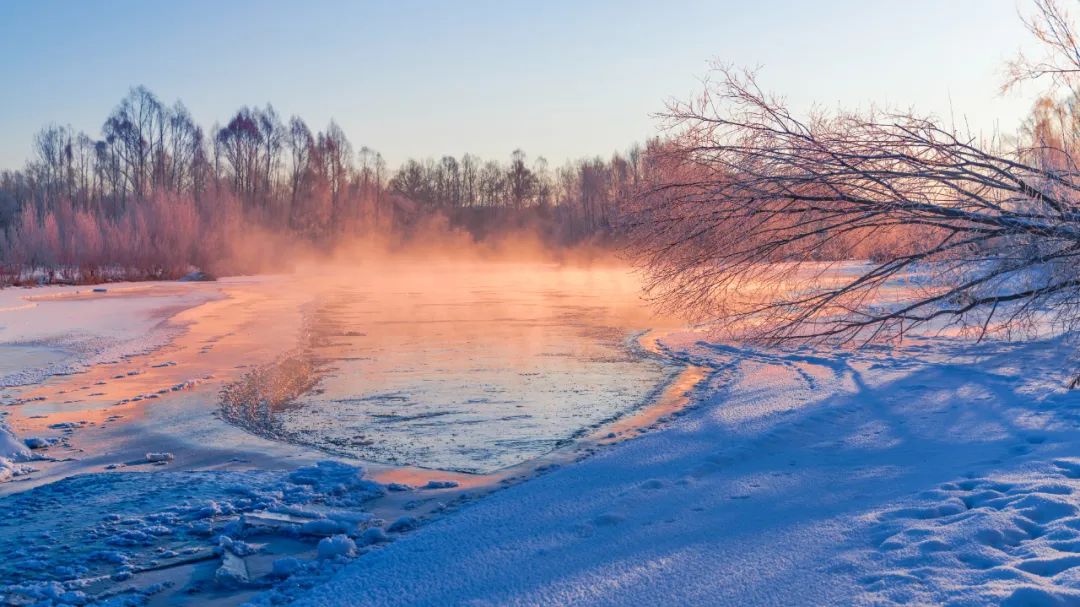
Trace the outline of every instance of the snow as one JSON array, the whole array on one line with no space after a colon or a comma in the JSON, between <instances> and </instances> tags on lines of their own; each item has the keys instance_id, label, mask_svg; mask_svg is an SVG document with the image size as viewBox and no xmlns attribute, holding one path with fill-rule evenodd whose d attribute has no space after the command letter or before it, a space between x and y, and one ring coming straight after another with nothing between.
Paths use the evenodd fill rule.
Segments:
<instances>
[{"instance_id":1,"label":"snow","mask_svg":"<svg viewBox=\"0 0 1080 607\"><path fill-rule=\"evenodd\" d=\"M142 604L196 604L213 599L259 605L440 605L835 604L1080 605L1080 392L1065 391L1075 344L1063 338L1013 344L910 335L901 347L858 351L759 348L707 341L704 331L666 335L660 348L666 355L705 370L687 408L662 415L653 425L597 433L608 438L568 449L569 458L521 468L482 481L430 470L382 486L362 467L339 461L277 458L272 469L220 459L194 463L234 434L196 433L185 443L156 432L123 456L74 453L92 462L43 484L24 482L33 464L45 467L73 439L97 432L106 418L72 414L15 437L0 416L0 480L11 493L0 498L0 604ZM0 292L0 383L31 380L58 370L77 370L101 357L160 345L162 328L149 303L127 303L117 285L107 293L26 300L24 291ZM127 383L148 380L159 368L183 374L123 394L123 403L167 395L126 415L210 392L204 371L189 372L180 353L167 352L182 363L130 364L108 370ZM211 296L215 285L164 295L154 305L185 305ZM76 324L84 319L104 332L92 340ZM54 328L28 313L49 305ZM66 317L76 300L88 315Z\"/></svg>"},{"instance_id":2,"label":"snow","mask_svg":"<svg viewBox=\"0 0 1080 607\"><path fill-rule=\"evenodd\" d=\"M33 459L31 449L40 448L46 445L37 444L37 439L30 439L21 442L14 434L6 423L3 416L0 416L0 483L10 482L18 477L24 476L34 471L33 467L23 463Z\"/></svg>"},{"instance_id":3,"label":"snow","mask_svg":"<svg viewBox=\"0 0 1080 607\"><path fill-rule=\"evenodd\" d=\"M217 561L205 583L212 589L266 588L269 580L292 575L317 579L337 569L315 563L314 556L340 565L358 551L352 535L372 544L372 535L362 536L364 529L379 522L360 510L364 503L380 493L378 484L365 478L363 469L338 462L321 462L292 471L224 471L85 474L74 476L0 499L0 507L6 514L0 525L0 604L30 604L49 599L55 604L107 603L140 605L141 597L170 589L174 579L155 581L155 571L180 571L200 562ZM316 546L311 540L312 558L285 562L268 570L250 568L250 563L274 553L282 542L303 541L305 522L332 523L338 530ZM183 591L197 603L204 588L196 583Z\"/></svg>"},{"instance_id":4,"label":"snow","mask_svg":"<svg viewBox=\"0 0 1080 607\"><path fill-rule=\"evenodd\" d=\"M18 460L23 460L28 459L31 455L27 444L18 440L0 416L0 457Z\"/></svg>"},{"instance_id":5,"label":"snow","mask_svg":"<svg viewBox=\"0 0 1080 607\"><path fill-rule=\"evenodd\" d=\"M1068 605L1080 602L1080 469L1079 394L1061 389L1069 374L1061 365L1071 346L1061 339L1025 344L972 344L941 338L911 338L901 349L873 348L863 352L758 349L697 343L690 336L679 346L686 356L713 369L709 381L695 393L693 408L662 428L470 503L363 556L295 603L301 606L444 604L556 605L707 604L713 605L842 604Z\"/></svg>"},{"instance_id":6,"label":"snow","mask_svg":"<svg viewBox=\"0 0 1080 607\"><path fill-rule=\"evenodd\" d=\"M96 363L116 360L157 349L178 333L179 327L164 325L157 312L164 307L189 307L222 297L217 289L197 284L165 283L116 283L104 294L85 287L61 287L53 286L30 289L0 289L0 387L36 384L51 375L78 373ZM134 294L146 294L141 297L128 297Z\"/></svg>"},{"instance_id":7,"label":"snow","mask_svg":"<svg viewBox=\"0 0 1080 607\"><path fill-rule=\"evenodd\" d=\"M317 547L317 554L319 559L332 559L338 557L350 557L356 555L356 544L353 539L344 534L340 534L320 540Z\"/></svg>"},{"instance_id":8,"label":"snow","mask_svg":"<svg viewBox=\"0 0 1080 607\"><path fill-rule=\"evenodd\" d=\"M359 504L384 494L384 488L379 484L364 477L364 468L335 461L328 460L318 462L313 466L300 467L288 475L289 481L297 485L307 486L318 493L334 497L332 503L343 506Z\"/></svg>"},{"instance_id":9,"label":"snow","mask_svg":"<svg viewBox=\"0 0 1080 607\"><path fill-rule=\"evenodd\" d=\"M391 541L391 539L384 530L378 527L370 527L363 532L360 536L360 542L364 545L379 544Z\"/></svg>"},{"instance_id":10,"label":"snow","mask_svg":"<svg viewBox=\"0 0 1080 607\"><path fill-rule=\"evenodd\" d=\"M393 522L387 527L387 531L397 533L408 531L414 529L419 525L419 521L415 518L410 516L402 516Z\"/></svg>"},{"instance_id":11,"label":"snow","mask_svg":"<svg viewBox=\"0 0 1080 607\"><path fill-rule=\"evenodd\" d=\"M454 481L438 480L430 480L421 488L426 489L440 489L453 488L458 486L458 483Z\"/></svg>"},{"instance_id":12,"label":"snow","mask_svg":"<svg viewBox=\"0 0 1080 607\"><path fill-rule=\"evenodd\" d=\"M328 536L345 533L350 530L350 525L340 521L329 519L321 519L307 522L300 526L300 532L305 535L322 536Z\"/></svg>"},{"instance_id":13,"label":"snow","mask_svg":"<svg viewBox=\"0 0 1080 607\"><path fill-rule=\"evenodd\" d=\"M216 583L220 586L226 587L237 586L243 586L250 583L250 575L248 569L244 560L238 556L229 551L224 551L222 558L222 563L215 572L214 578Z\"/></svg>"},{"instance_id":14,"label":"snow","mask_svg":"<svg viewBox=\"0 0 1080 607\"><path fill-rule=\"evenodd\" d=\"M48 440L40 437L26 437L23 442L26 446L31 449L41 449L46 447L50 444Z\"/></svg>"},{"instance_id":15,"label":"snow","mask_svg":"<svg viewBox=\"0 0 1080 607\"><path fill-rule=\"evenodd\" d=\"M302 568L303 562L297 558L289 557L274 560L272 566L272 575L276 577L285 578L295 573Z\"/></svg>"},{"instance_id":16,"label":"snow","mask_svg":"<svg viewBox=\"0 0 1080 607\"><path fill-rule=\"evenodd\" d=\"M18 477L27 475L35 470L30 466L16 463L4 457L0 457L0 483L8 482Z\"/></svg>"}]
</instances>

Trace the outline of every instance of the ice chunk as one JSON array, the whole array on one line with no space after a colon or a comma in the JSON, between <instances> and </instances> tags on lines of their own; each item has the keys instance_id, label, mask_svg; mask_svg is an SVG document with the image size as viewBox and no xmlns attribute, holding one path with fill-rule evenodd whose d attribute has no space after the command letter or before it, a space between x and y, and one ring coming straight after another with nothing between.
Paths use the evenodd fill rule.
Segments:
<instances>
[{"instance_id":1,"label":"ice chunk","mask_svg":"<svg viewBox=\"0 0 1080 607\"><path fill-rule=\"evenodd\" d=\"M458 486L458 483L456 481L444 480L430 480L422 487L425 489L440 489L453 488Z\"/></svg>"},{"instance_id":2,"label":"ice chunk","mask_svg":"<svg viewBox=\"0 0 1080 607\"><path fill-rule=\"evenodd\" d=\"M250 577L247 565L243 558L226 549L222 553L222 563L215 572L214 578L216 583L222 586L229 587L245 585L250 582Z\"/></svg>"},{"instance_id":3,"label":"ice chunk","mask_svg":"<svg viewBox=\"0 0 1080 607\"><path fill-rule=\"evenodd\" d=\"M356 543L352 539L345 535L335 535L335 536L322 539L317 546L317 554L319 559L331 559L341 556L350 557L355 555L356 551Z\"/></svg>"},{"instance_id":4,"label":"ice chunk","mask_svg":"<svg viewBox=\"0 0 1080 607\"><path fill-rule=\"evenodd\" d=\"M46 447L50 444L48 440L40 437L29 437L24 439L24 443L28 448L33 449L41 449Z\"/></svg>"},{"instance_id":5,"label":"ice chunk","mask_svg":"<svg viewBox=\"0 0 1080 607\"><path fill-rule=\"evenodd\" d=\"M30 451L24 443L19 441L4 422L0 420L0 457L7 458L16 461L23 461L31 456Z\"/></svg>"},{"instance_id":6,"label":"ice chunk","mask_svg":"<svg viewBox=\"0 0 1080 607\"><path fill-rule=\"evenodd\" d=\"M301 467L291 473L288 478L291 483L309 487L319 493L332 496L348 496L353 503L380 496L384 494L384 489L380 484L363 478L364 474L364 468L357 466L353 466L334 461L327 460L318 462L313 466Z\"/></svg>"},{"instance_id":7,"label":"ice chunk","mask_svg":"<svg viewBox=\"0 0 1080 607\"><path fill-rule=\"evenodd\" d=\"M376 527L372 527L365 530L360 536L360 540L363 545L368 545L389 542L390 538L383 529Z\"/></svg>"},{"instance_id":8,"label":"ice chunk","mask_svg":"<svg viewBox=\"0 0 1080 607\"><path fill-rule=\"evenodd\" d=\"M249 544L243 541L235 539L225 535L219 536L219 548L224 552L230 552L238 556L243 557L249 556L259 551L256 545Z\"/></svg>"},{"instance_id":9,"label":"ice chunk","mask_svg":"<svg viewBox=\"0 0 1080 607\"><path fill-rule=\"evenodd\" d=\"M35 468L25 465L17 464L4 457L0 457L0 483L8 482L14 478L33 472Z\"/></svg>"},{"instance_id":10,"label":"ice chunk","mask_svg":"<svg viewBox=\"0 0 1080 607\"><path fill-rule=\"evenodd\" d=\"M284 558L273 560L271 575L277 577L288 577L300 569L303 565L302 561L296 558L290 557Z\"/></svg>"},{"instance_id":11,"label":"ice chunk","mask_svg":"<svg viewBox=\"0 0 1080 607\"><path fill-rule=\"evenodd\" d=\"M345 533L350 530L350 526L341 521L326 519L321 519L304 523L300 528L300 533L307 535L324 536L328 536Z\"/></svg>"},{"instance_id":12,"label":"ice chunk","mask_svg":"<svg viewBox=\"0 0 1080 607\"><path fill-rule=\"evenodd\" d=\"M419 525L419 521L415 518L410 516L402 516L396 520L387 527L387 531L397 533L408 531L414 529Z\"/></svg>"}]
</instances>

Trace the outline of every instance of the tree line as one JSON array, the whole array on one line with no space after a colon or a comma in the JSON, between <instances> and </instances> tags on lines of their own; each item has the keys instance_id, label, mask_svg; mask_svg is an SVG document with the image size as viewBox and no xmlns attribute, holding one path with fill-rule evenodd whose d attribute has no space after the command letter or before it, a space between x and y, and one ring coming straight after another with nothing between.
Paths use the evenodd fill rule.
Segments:
<instances>
[{"instance_id":1,"label":"tree line","mask_svg":"<svg viewBox=\"0 0 1080 607\"><path fill-rule=\"evenodd\" d=\"M49 125L36 134L25 169L0 173L0 280L92 280L175 276L195 267L216 267L222 271L237 270L254 233L327 250L343 240L390 234L403 241L434 224L484 240L528 229L554 248L617 238L624 209L647 177L649 151L657 141L605 158L582 159L553 169L542 156L532 159L518 149L504 162L471 156L411 159L392 170L380 153L363 145L357 150L335 121L316 132L299 116L283 119L272 106L239 108L226 122L203 129L180 100L168 105L143 86L132 88L103 122L99 137L76 131L69 126Z\"/></svg>"}]
</instances>

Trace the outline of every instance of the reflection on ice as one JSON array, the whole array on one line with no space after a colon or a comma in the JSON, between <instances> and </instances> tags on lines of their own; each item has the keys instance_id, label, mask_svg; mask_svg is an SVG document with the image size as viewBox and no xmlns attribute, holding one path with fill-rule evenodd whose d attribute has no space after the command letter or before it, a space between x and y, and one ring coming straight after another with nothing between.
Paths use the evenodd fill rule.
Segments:
<instances>
[{"instance_id":1,"label":"reflection on ice","mask_svg":"<svg viewBox=\"0 0 1080 607\"><path fill-rule=\"evenodd\" d=\"M225 391L225 416L255 432L373 461L486 473L543 454L581 433L639 406L672 372L663 361L640 350L634 332L659 323L638 300L638 285L624 268L571 269L535 264L484 264L435 267L405 266L324 286L307 312L307 336L298 353L249 374Z\"/></svg>"}]
</instances>

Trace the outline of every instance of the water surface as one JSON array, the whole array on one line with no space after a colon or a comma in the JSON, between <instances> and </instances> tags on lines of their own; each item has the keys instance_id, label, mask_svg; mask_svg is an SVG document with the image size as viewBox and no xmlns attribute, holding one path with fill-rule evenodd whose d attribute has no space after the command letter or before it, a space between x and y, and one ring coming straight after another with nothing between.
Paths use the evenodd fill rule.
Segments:
<instances>
[{"instance_id":1,"label":"water surface","mask_svg":"<svg viewBox=\"0 0 1080 607\"><path fill-rule=\"evenodd\" d=\"M676 370L670 363L644 350L635 338L647 329L668 326L641 302L636 278L623 267L577 268L543 264L400 264L374 272L333 274L320 280L319 295L304 309L308 332L302 349L320 371L318 384L294 401L284 404L253 403L243 415L274 436L367 460L459 471L488 472L545 454L586 431L644 405ZM290 381L277 378L264 381L277 384Z\"/></svg>"}]
</instances>

